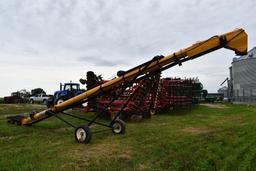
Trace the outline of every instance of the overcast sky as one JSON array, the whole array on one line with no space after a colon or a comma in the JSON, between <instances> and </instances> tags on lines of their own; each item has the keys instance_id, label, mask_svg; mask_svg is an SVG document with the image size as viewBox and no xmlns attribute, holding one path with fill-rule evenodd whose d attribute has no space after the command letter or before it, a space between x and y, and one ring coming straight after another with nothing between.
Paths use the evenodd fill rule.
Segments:
<instances>
[{"instance_id":1,"label":"overcast sky","mask_svg":"<svg viewBox=\"0 0 256 171\"><path fill-rule=\"evenodd\" d=\"M59 88L59 83L71 81L76 82L81 78L85 76L87 71L92 70L108 79L114 77L117 70L126 70L150 59L156 55L167 55L185 47L189 46L197 41L206 39L214 35L224 33L240 27L245 29L249 35L249 50L256 45L256 0L230 0L226 1L206 0L118 0L0 0L0 96L5 96L13 92L24 88L28 90L39 87L44 88L50 95ZM219 84L228 76L228 69L234 56L233 51L223 49L185 63L181 67L177 66L164 72L162 76L175 77L198 77L208 91L215 92L219 88Z\"/></svg>"}]
</instances>

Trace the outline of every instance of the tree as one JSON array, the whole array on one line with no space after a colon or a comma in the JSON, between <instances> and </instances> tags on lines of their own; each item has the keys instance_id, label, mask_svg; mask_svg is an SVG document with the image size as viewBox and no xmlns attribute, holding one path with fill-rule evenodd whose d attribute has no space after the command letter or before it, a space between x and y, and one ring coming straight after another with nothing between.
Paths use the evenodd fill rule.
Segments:
<instances>
[{"instance_id":1,"label":"tree","mask_svg":"<svg viewBox=\"0 0 256 171\"><path fill-rule=\"evenodd\" d=\"M46 92L41 88L34 88L36 89L32 89L31 92L31 96L34 96L40 94L46 94Z\"/></svg>"},{"instance_id":2,"label":"tree","mask_svg":"<svg viewBox=\"0 0 256 171\"><path fill-rule=\"evenodd\" d=\"M29 92L25 89L21 89L23 90L18 91L21 97L25 99L28 99L30 96L31 95L30 92Z\"/></svg>"},{"instance_id":3,"label":"tree","mask_svg":"<svg viewBox=\"0 0 256 171\"><path fill-rule=\"evenodd\" d=\"M202 95L204 99L205 99L208 94L208 92L205 88L203 91L202 89Z\"/></svg>"}]
</instances>

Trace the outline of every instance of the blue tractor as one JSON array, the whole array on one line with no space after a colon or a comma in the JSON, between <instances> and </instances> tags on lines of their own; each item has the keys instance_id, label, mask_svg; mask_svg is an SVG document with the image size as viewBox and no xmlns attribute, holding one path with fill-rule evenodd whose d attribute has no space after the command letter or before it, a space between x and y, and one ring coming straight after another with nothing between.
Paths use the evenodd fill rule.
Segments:
<instances>
[{"instance_id":1,"label":"blue tractor","mask_svg":"<svg viewBox=\"0 0 256 171\"><path fill-rule=\"evenodd\" d=\"M80 89L80 84L78 83L65 83L64 86L61 82L60 86L60 90L59 90L55 92L53 97L52 98L48 100L47 106L50 107L56 104L59 104L67 100L84 92L86 91L84 89Z\"/></svg>"}]
</instances>

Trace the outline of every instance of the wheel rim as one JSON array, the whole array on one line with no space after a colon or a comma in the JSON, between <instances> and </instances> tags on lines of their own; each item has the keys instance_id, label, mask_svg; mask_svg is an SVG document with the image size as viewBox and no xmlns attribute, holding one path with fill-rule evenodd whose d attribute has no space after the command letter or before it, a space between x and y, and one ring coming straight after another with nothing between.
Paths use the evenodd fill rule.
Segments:
<instances>
[{"instance_id":1,"label":"wheel rim","mask_svg":"<svg viewBox=\"0 0 256 171\"><path fill-rule=\"evenodd\" d=\"M60 99L62 100L58 100L57 103L58 104L60 104L64 102L64 100Z\"/></svg>"},{"instance_id":2,"label":"wheel rim","mask_svg":"<svg viewBox=\"0 0 256 171\"><path fill-rule=\"evenodd\" d=\"M155 115L155 110L153 109L151 109L150 112L151 115Z\"/></svg>"},{"instance_id":3,"label":"wheel rim","mask_svg":"<svg viewBox=\"0 0 256 171\"><path fill-rule=\"evenodd\" d=\"M87 135L86 131L82 128L78 128L76 132L76 137L79 142L81 142L85 141L85 140L87 136Z\"/></svg>"},{"instance_id":4,"label":"wheel rim","mask_svg":"<svg viewBox=\"0 0 256 171\"><path fill-rule=\"evenodd\" d=\"M120 133L122 130L122 126L118 123L114 123L113 126L113 132L118 133Z\"/></svg>"}]
</instances>

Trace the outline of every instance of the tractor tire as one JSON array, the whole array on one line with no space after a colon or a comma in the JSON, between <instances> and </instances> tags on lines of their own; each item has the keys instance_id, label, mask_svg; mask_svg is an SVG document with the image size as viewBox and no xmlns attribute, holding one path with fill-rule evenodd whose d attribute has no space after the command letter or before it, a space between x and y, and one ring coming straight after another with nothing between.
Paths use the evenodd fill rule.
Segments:
<instances>
[{"instance_id":1,"label":"tractor tire","mask_svg":"<svg viewBox=\"0 0 256 171\"><path fill-rule=\"evenodd\" d=\"M62 99L58 99L56 102L57 105L63 103L65 101Z\"/></svg>"},{"instance_id":2,"label":"tractor tire","mask_svg":"<svg viewBox=\"0 0 256 171\"><path fill-rule=\"evenodd\" d=\"M80 125L82 126L78 126L75 131L75 138L78 143L84 143L86 144L90 142L91 140L92 134L90 128L86 125Z\"/></svg>"},{"instance_id":3,"label":"tractor tire","mask_svg":"<svg viewBox=\"0 0 256 171\"><path fill-rule=\"evenodd\" d=\"M119 119L115 119L117 120L113 121L112 126L112 132L116 134L124 134L126 129L125 122Z\"/></svg>"}]
</instances>

